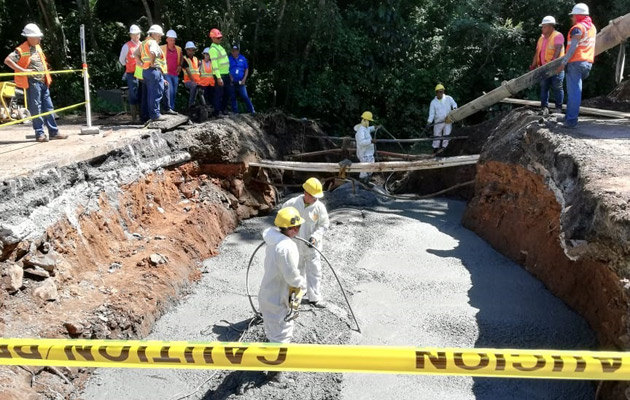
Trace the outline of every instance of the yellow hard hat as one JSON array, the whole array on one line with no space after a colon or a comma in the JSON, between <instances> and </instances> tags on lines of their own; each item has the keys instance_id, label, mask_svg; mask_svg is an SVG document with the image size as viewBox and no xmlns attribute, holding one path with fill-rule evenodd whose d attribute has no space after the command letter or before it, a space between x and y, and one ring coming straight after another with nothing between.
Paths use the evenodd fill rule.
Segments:
<instances>
[{"instance_id":1,"label":"yellow hard hat","mask_svg":"<svg viewBox=\"0 0 630 400\"><path fill-rule=\"evenodd\" d=\"M307 180L303 185L304 190L311 195L316 198L321 198L324 196L322 184L317 178L312 177Z\"/></svg>"},{"instance_id":2,"label":"yellow hard hat","mask_svg":"<svg viewBox=\"0 0 630 400\"><path fill-rule=\"evenodd\" d=\"M435 88L435 91L441 91L439 90L444 91L445 89L445 88L442 84L438 84Z\"/></svg>"},{"instance_id":3,"label":"yellow hard hat","mask_svg":"<svg viewBox=\"0 0 630 400\"><path fill-rule=\"evenodd\" d=\"M366 111L362 113L361 118L369 121L373 121L373 116L372 112L368 111Z\"/></svg>"},{"instance_id":4,"label":"yellow hard hat","mask_svg":"<svg viewBox=\"0 0 630 400\"><path fill-rule=\"evenodd\" d=\"M285 207L279 211L275 219L274 223L277 227L282 228L288 228L298 226L304 223L305 221L300 215L297 209L293 207Z\"/></svg>"}]
</instances>

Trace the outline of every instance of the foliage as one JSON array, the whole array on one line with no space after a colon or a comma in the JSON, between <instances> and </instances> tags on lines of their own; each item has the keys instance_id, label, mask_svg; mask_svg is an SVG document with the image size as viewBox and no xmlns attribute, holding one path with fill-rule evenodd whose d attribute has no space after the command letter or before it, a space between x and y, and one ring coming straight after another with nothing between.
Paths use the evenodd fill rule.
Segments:
<instances>
[{"instance_id":1,"label":"foliage","mask_svg":"<svg viewBox=\"0 0 630 400\"><path fill-rule=\"evenodd\" d=\"M200 49L210 45L207 31L216 26L224 32L224 44L239 43L250 64L249 90L258 110L278 108L301 117L316 118L324 122L332 133L348 134L363 110L368 109L396 136L405 137L417 135L424 124L435 84L441 82L460 105L527 71L540 30L538 24L544 15L556 15L560 32L566 33L570 27L569 11L575 2L568 0L387 0L374 1L360 0L228 0L217 2L193 0L72 0L51 0L16 2L0 1L0 13L15 17L0 21L0 49L6 54L21 41L19 33L26 22L39 22L50 40L49 29L45 23L50 17L40 4L54 3L67 43L69 58L54 68L75 68L80 67L79 26L84 23L88 31L88 59L93 88L119 88L123 71L117 61L119 50L127 39L127 27L135 22L146 30L152 20L178 32L180 45L192 39ZM605 94L612 89L616 50L600 56L584 88L586 97ZM610 20L630 11L630 0L605 0L592 5L591 10L596 25L601 28ZM82 97L82 85L78 76L58 78L53 94L59 104L71 104ZM64 43L43 41L47 52L61 52ZM525 94L532 98L537 96L537 88L531 88ZM180 102L187 95L182 88Z\"/></svg>"}]
</instances>

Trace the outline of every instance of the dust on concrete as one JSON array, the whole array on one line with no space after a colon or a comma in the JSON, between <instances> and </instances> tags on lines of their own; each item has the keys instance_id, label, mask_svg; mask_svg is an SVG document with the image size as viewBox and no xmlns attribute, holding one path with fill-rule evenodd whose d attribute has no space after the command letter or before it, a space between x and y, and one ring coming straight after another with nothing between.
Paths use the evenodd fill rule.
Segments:
<instances>
[{"instance_id":1,"label":"dust on concrete","mask_svg":"<svg viewBox=\"0 0 630 400\"><path fill-rule=\"evenodd\" d=\"M372 197L370 207L339 207L331 213L331 229L326 238L324 252L336 269L348 293L364 334L356 333L336 283L326 267L324 289L332 307L322 310L304 307L297 321L295 342L302 343L528 348L585 349L595 346L595 339L584 320L546 290L542 284L517 265L497 253L477 236L460 225L460 219L465 207L462 202L445 200L409 201L385 201ZM210 399L244 398L377 399L385 398L422 399L448 398L453 399L520 399L525 398L594 399L594 387L588 382L362 374L290 373L289 381L281 384L268 381L262 372L147 370L100 370L96 371L82 395L85 399L125 398L130 399L156 398L173 399L187 398ZM220 254L204 263L204 276L189 297L159 320L149 338L165 340L220 341L239 339L252 315L245 293L245 269L251 253L261 241L260 232L272 223L270 218L257 218L245 222L220 246ZM343 186L325 200L339 206L356 196L349 186ZM252 274L252 292L256 295L262 272L262 252L256 258ZM248 342L264 340L262 326L256 325L241 338ZM359 196L370 197L369 193L360 192Z\"/></svg>"}]
</instances>

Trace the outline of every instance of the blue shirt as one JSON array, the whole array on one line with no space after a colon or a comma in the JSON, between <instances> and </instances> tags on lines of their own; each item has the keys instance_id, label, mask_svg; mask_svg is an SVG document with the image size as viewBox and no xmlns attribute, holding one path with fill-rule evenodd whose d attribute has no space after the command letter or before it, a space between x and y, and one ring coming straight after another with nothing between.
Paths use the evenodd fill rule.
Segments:
<instances>
[{"instance_id":1,"label":"blue shirt","mask_svg":"<svg viewBox=\"0 0 630 400\"><path fill-rule=\"evenodd\" d=\"M230 55L229 57L230 67L230 73L236 82L240 81L244 78L245 70L248 69L248 63L246 58L242 54L238 54L240 55L236 58Z\"/></svg>"}]
</instances>

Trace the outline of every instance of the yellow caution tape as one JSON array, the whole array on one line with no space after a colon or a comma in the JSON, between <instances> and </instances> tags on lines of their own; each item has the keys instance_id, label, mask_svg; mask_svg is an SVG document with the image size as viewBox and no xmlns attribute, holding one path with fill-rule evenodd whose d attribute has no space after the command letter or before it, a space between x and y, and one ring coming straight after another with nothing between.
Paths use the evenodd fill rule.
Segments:
<instances>
[{"instance_id":1,"label":"yellow caution tape","mask_svg":"<svg viewBox=\"0 0 630 400\"><path fill-rule=\"evenodd\" d=\"M14 125L30 120L55 113L60 112L79 107L83 105L87 104L87 102L81 102L83 103L78 103L73 105L58 109L39 114L18 120L11 121L6 123L0 124L0 128L8 126Z\"/></svg>"},{"instance_id":2,"label":"yellow caution tape","mask_svg":"<svg viewBox=\"0 0 630 400\"><path fill-rule=\"evenodd\" d=\"M0 77L26 76L43 75L47 73L48 74L63 74L83 72L83 69L76 69L74 70L70 70L48 71L40 71L20 72L4 73L0 73Z\"/></svg>"},{"instance_id":3,"label":"yellow caution tape","mask_svg":"<svg viewBox=\"0 0 630 400\"><path fill-rule=\"evenodd\" d=\"M630 380L630 353L613 352L535 350L477 349L319 345L294 344L252 343L129 341L39 339L0 339L0 365L64 366L71 367L101 367L256 370L319 372L349 372L372 373L450 375L514 378L573 379L590 380Z\"/></svg>"}]
</instances>

